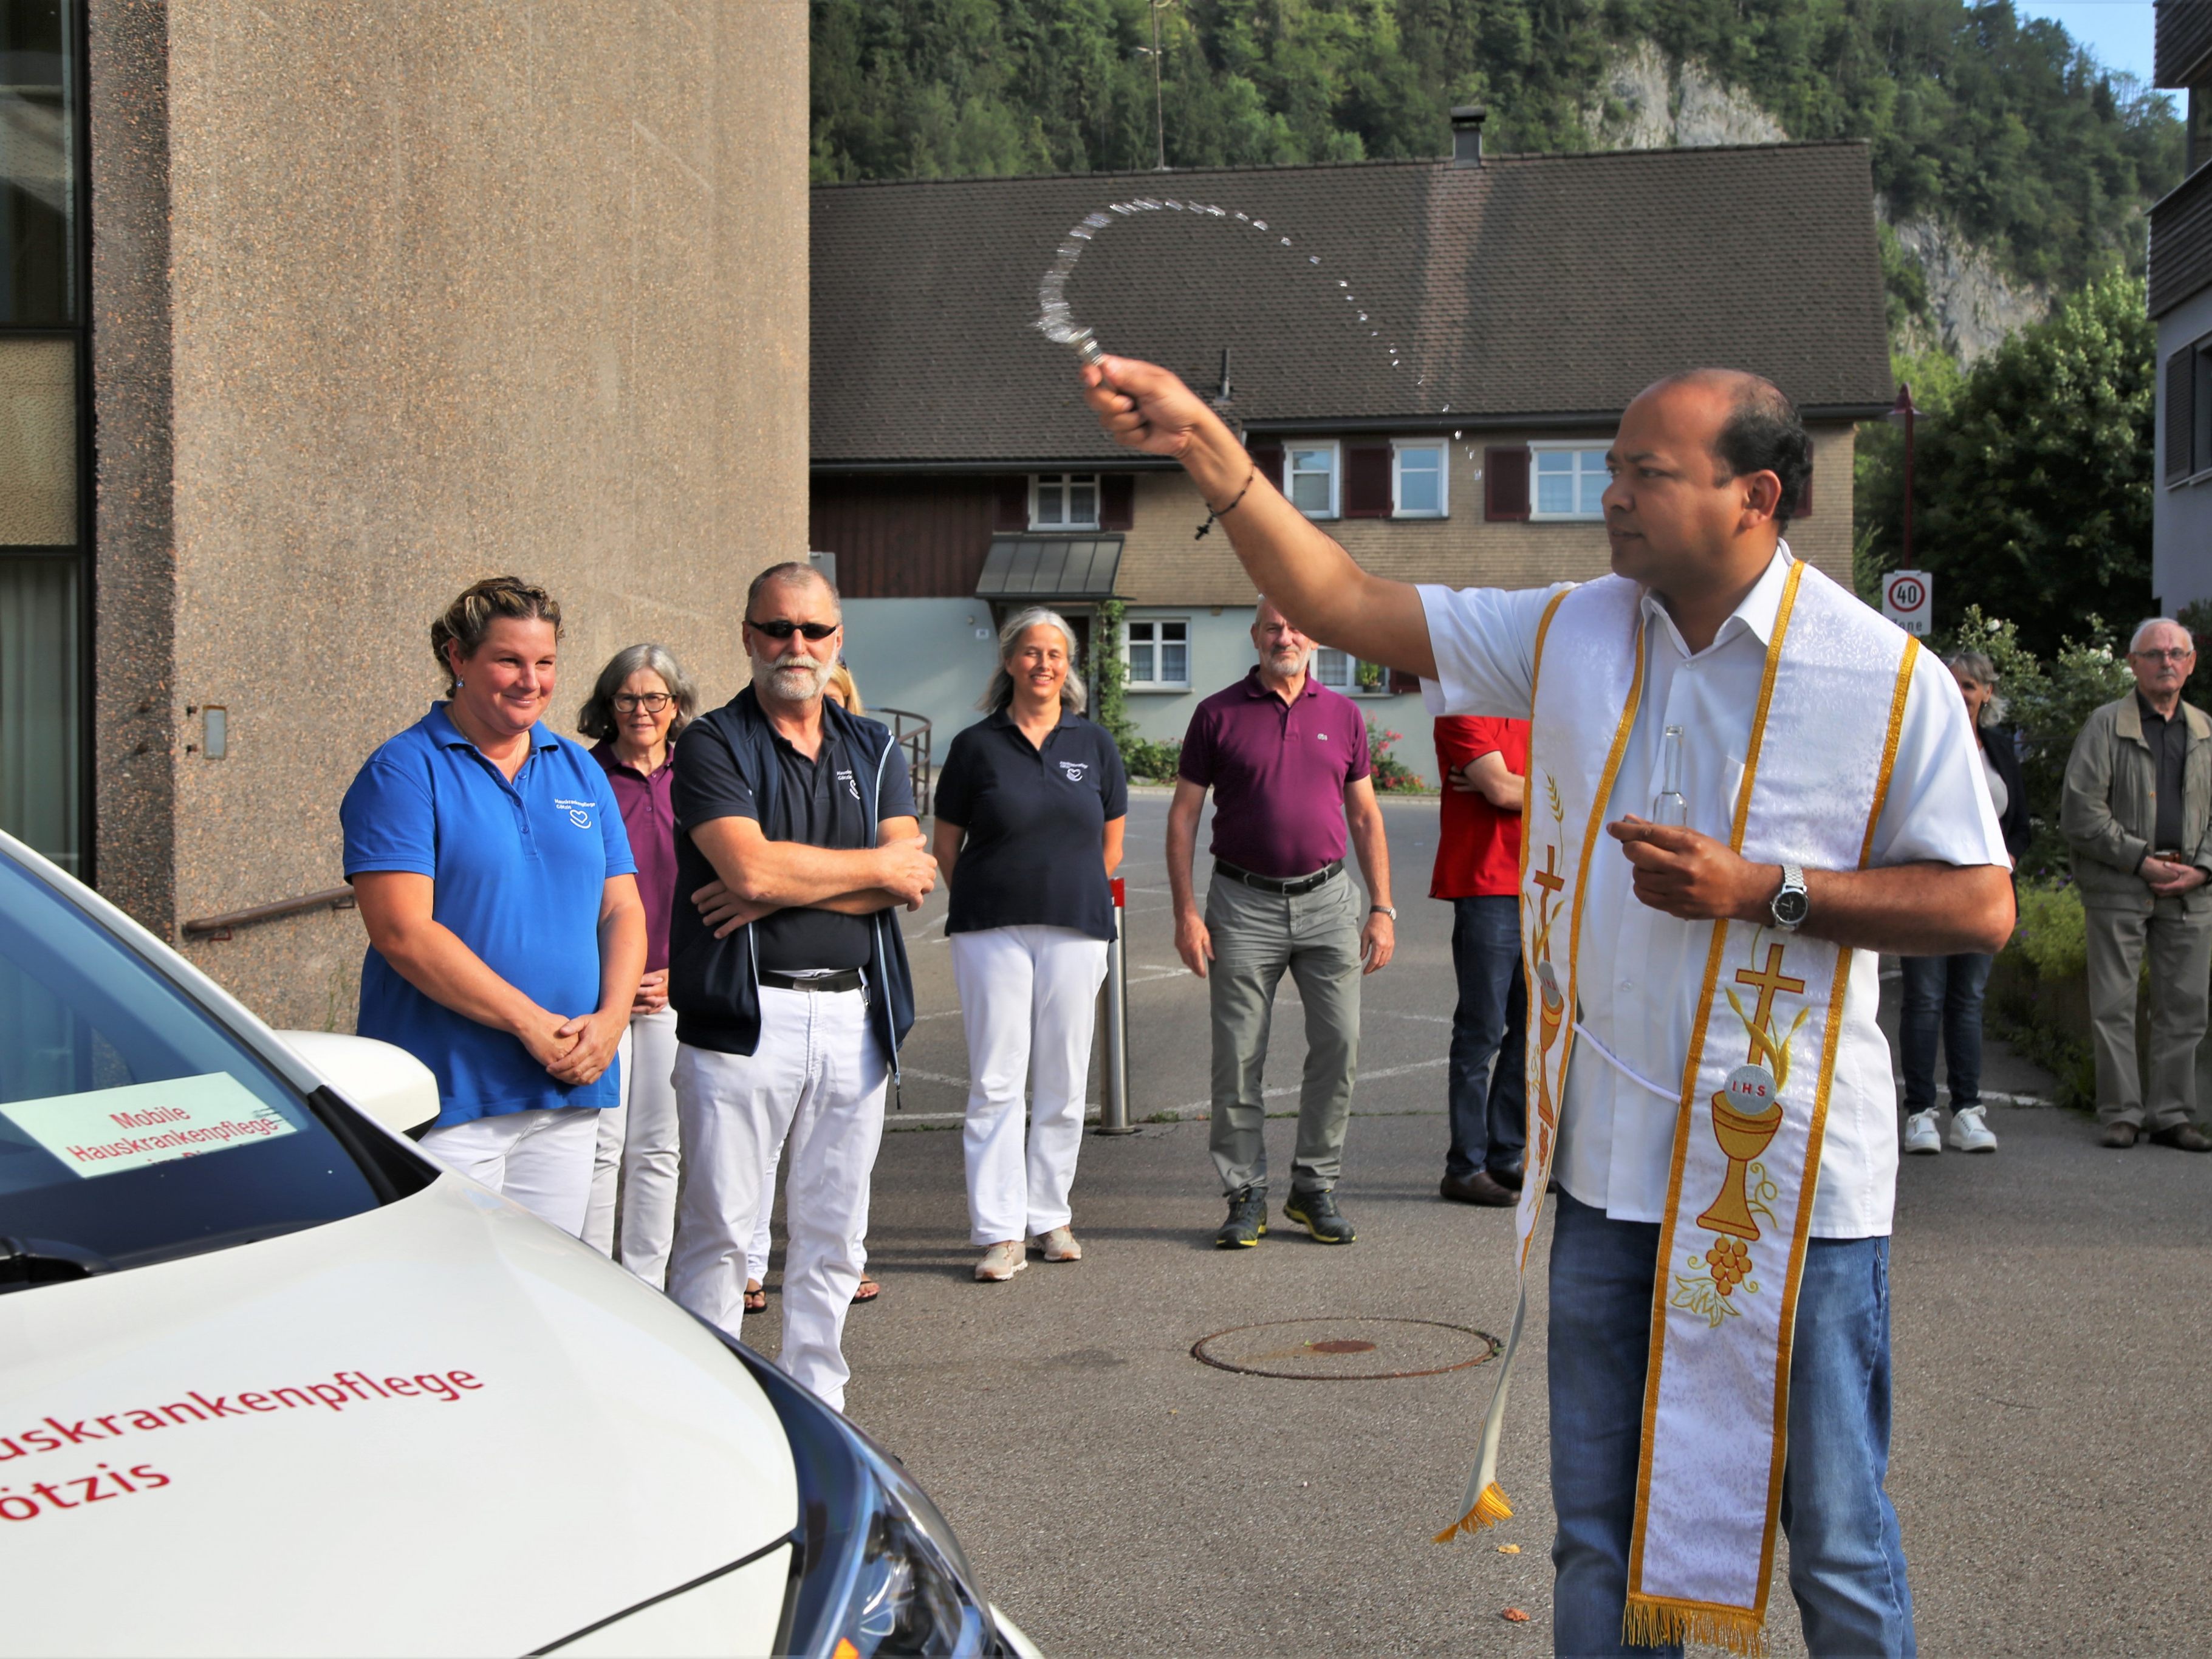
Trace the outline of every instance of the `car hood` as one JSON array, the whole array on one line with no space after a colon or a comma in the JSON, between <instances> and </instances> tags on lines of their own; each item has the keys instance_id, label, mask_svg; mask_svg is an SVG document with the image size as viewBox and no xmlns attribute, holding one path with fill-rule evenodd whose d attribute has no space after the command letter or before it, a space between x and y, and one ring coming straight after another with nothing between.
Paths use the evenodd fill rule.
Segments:
<instances>
[{"instance_id":1,"label":"car hood","mask_svg":"<svg viewBox=\"0 0 2212 1659\"><path fill-rule=\"evenodd\" d=\"M532 1651L762 1549L796 1524L794 1465L775 1411L733 1355L688 1315L619 1268L497 1196L447 1175L409 1199L342 1222L183 1260L0 1296L0 1555L6 1566L8 1647L36 1653L509 1653Z\"/></svg>"}]
</instances>

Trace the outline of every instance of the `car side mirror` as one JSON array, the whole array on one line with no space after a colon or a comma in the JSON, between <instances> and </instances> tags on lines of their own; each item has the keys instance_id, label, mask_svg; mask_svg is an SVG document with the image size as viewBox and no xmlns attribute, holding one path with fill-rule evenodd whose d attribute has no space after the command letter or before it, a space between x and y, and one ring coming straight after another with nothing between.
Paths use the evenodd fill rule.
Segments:
<instances>
[{"instance_id":1,"label":"car side mirror","mask_svg":"<svg viewBox=\"0 0 2212 1659\"><path fill-rule=\"evenodd\" d=\"M275 1034L343 1098L395 1133L404 1133L434 1121L441 1109L435 1075L416 1057L398 1047L378 1040L331 1032L284 1030Z\"/></svg>"}]
</instances>

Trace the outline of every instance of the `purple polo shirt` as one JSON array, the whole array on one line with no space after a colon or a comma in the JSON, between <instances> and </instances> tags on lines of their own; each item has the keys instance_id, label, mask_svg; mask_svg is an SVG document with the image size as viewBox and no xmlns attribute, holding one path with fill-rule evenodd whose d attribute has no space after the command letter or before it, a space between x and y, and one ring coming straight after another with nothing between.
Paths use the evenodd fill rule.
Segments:
<instances>
[{"instance_id":1,"label":"purple polo shirt","mask_svg":"<svg viewBox=\"0 0 2212 1659\"><path fill-rule=\"evenodd\" d=\"M1345 855L1347 835L1343 797L1350 782L1369 776L1371 769L1364 716L1350 699L1307 678L1301 695L1290 703L1263 685L1256 665L1243 680L1201 702L1181 748L1181 777L1215 792L1212 854L1252 873L1283 879L1307 876Z\"/></svg>"},{"instance_id":2,"label":"purple polo shirt","mask_svg":"<svg viewBox=\"0 0 2212 1659\"><path fill-rule=\"evenodd\" d=\"M647 944L645 972L665 969L669 964L670 919L677 878L672 789L674 744L668 744L668 759L648 778L620 761L611 742L601 741L590 750L608 775L622 820L630 839L639 892L646 914Z\"/></svg>"}]
</instances>

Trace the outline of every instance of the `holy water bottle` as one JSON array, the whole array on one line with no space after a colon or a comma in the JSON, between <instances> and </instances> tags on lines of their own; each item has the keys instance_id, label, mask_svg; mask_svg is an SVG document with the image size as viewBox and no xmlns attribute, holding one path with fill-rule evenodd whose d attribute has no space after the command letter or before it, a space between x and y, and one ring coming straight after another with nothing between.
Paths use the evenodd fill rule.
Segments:
<instances>
[{"instance_id":1,"label":"holy water bottle","mask_svg":"<svg viewBox=\"0 0 2212 1659\"><path fill-rule=\"evenodd\" d=\"M1660 787L1653 799L1652 819L1656 824L1685 827L1687 822L1686 801L1682 793L1682 727L1671 725L1663 729L1658 774Z\"/></svg>"}]
</instances>

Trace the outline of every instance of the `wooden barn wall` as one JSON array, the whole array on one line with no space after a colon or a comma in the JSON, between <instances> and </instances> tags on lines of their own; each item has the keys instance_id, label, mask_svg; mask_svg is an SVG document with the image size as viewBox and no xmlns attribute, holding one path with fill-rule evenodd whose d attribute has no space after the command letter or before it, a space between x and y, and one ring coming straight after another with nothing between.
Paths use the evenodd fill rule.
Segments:
<instances>
[{"instance_id":1,"label":"wooden barn wall","mask_svg":"<svg viewBox=\"0 0 2212 1659\"><path fill-rule=\"evenodd\" d=\"M974 595L994 532L997 497L1005 481L994 477L922 477L829 475L815 478L811 486L810 548L836 554L839 587L853 599L967 597Z\"/></svg>"}]
</instances>

